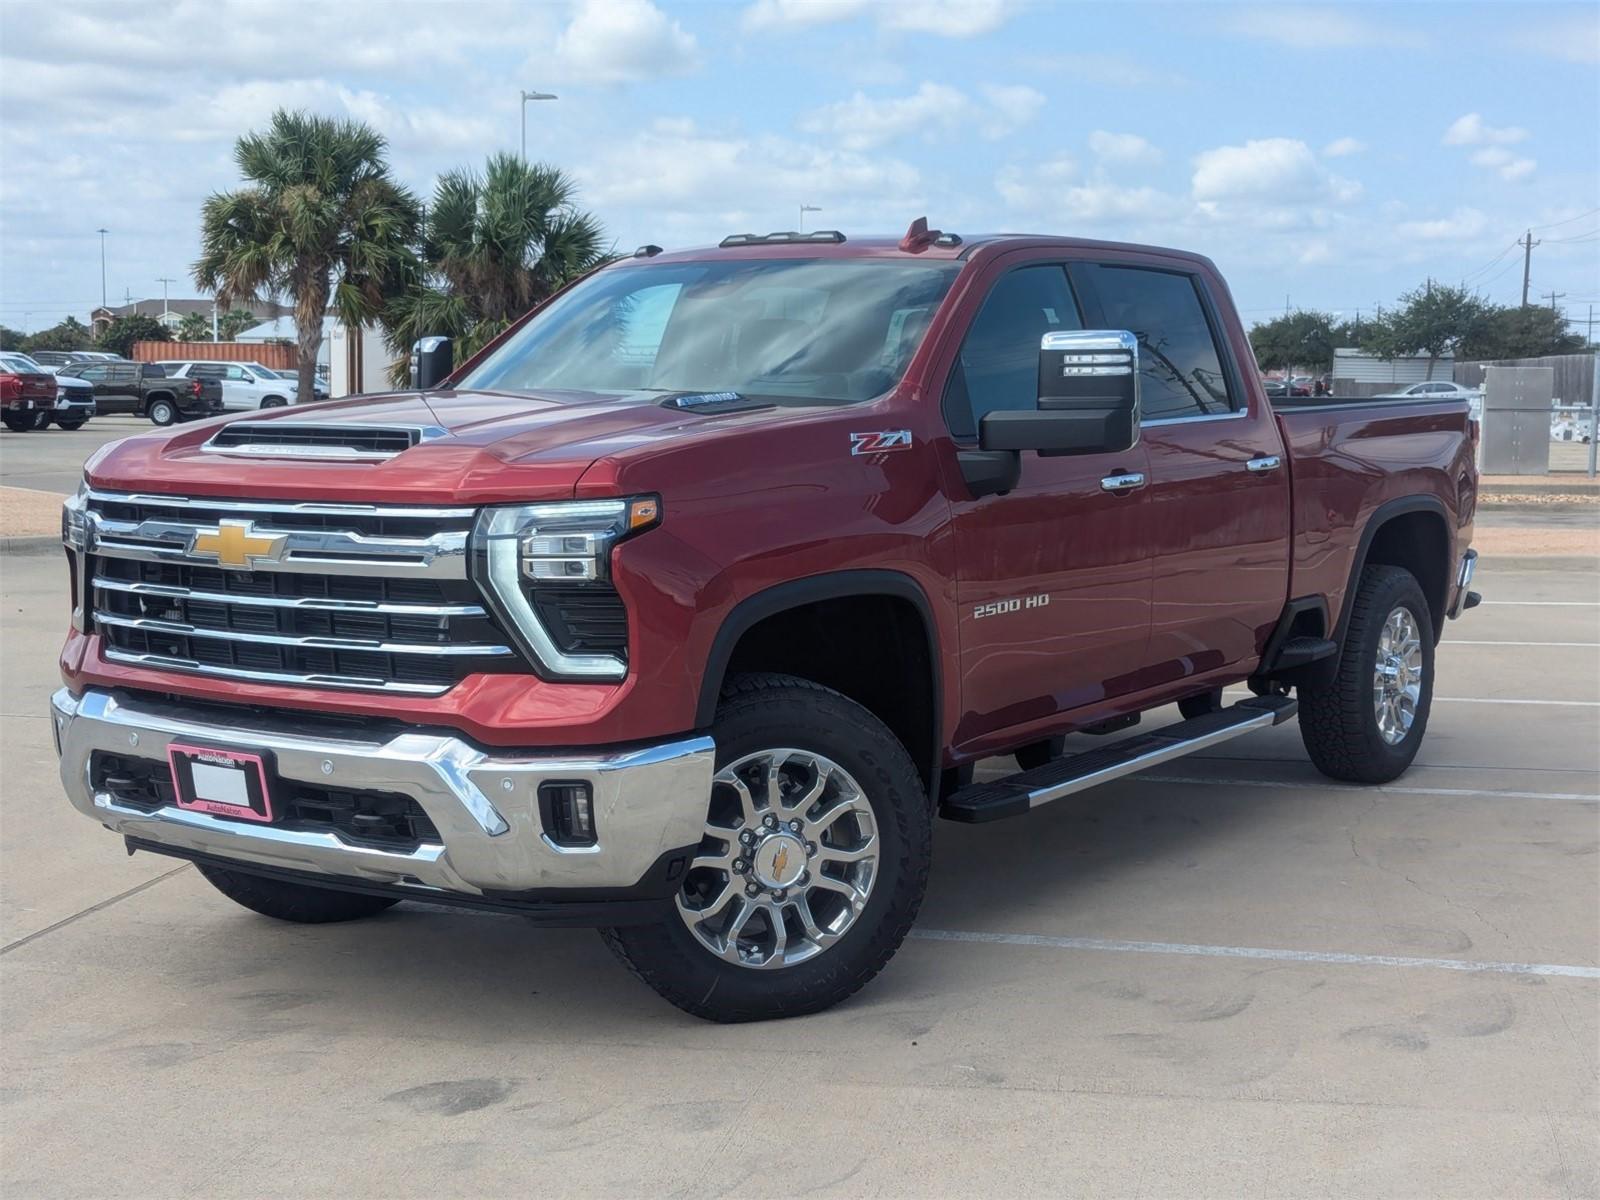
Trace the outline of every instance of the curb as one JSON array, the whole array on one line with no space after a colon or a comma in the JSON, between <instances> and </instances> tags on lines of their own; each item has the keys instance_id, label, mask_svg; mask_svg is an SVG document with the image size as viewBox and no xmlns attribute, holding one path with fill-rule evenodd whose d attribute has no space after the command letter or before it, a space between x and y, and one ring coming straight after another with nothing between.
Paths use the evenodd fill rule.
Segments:
<instances>
[{"instance_id":1,"label":"curb","mask_svg":"<svg viewBox=\"0 0 1600 1200\"><path fill-rule=\"evenodd\" d=\"M59 551L62 547L59 535L39 535L37 536L20 536L0 538L0 556L37 556Z\"/></svg>"},{"instance_id":2,"label":"curb","mask_svg":"<svg viewBox=\"0 0 1600 1200\"><path fill-rule=\"evenodd\" d=\"M1596 570L1596 560L1590 556L1554 555L1543 556L1531 555L1495 555L1483 554L1480 560L1479 570L1530 571L1573 571L1591 574ZM1481 575L1474 579L1474 587L1484 593L1485 600L1492 599L1493 582L1486 583Z\"/></svg>"}]
</instances>

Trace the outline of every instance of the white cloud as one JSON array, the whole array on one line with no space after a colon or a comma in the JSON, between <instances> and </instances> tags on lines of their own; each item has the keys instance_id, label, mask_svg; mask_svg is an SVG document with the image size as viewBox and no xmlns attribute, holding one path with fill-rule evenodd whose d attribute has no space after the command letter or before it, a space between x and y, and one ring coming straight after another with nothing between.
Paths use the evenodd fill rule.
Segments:
<instances>
[{"instance_id":1,"label":"white cloud","mask_svg":"<svg viewBox=\"0 0 1600 1200\"><path fill-rule=\"evenodd\" d=\"M961 90L925 81L914 93L903 97L873 98L859 91L848 99L817 109L800 120L802 131L827 136L849 151L864 151L908 137L931 138L974 121L986 138L1004 137L1034 117L1046 101L1043 95L1025 86L986 86L983 90L987 104L979 104Z\"/></svg>"},{"instance_id":2,"label":"white cloud","mask_svg":"<svg viewBox=\"0 0 1600 1200\"><path fill-rule=\"evenodd\" d=\"M1473 112L1464 115L1451 124L1446 131L1442 140L1444 145L1510 145L1526 140L1529 135L1527 130L1516 126L1496 127L1487 125L1479 113Z\"/></svg>"},{"instance_id":3,"label":"white cloud","mask_svg":"<svg viewBox=\"0 0 1600 1200\"><path fill-rule=\"evenodd\" d=\"M1195 157L1191 191L1196 201L1213 206L1232 202L1284 204L1297 201L1347 203L1360 197L1361 184L1329 173L1303 141L1279 137L1246 141L1243 145L1218 147L1204 151Z\"/></svg>"},{"instance_id":4,"label":"white cloud","mask_svg":"<svg viewBox=\"0 0 1600 1200\"><path fill-rule=\"evenodd\" d=\"M1489 223L1485 214L1478 209L1467 207L1458 207L1449 216L1435 219L1403 222L1396 227L1401 237L1433 241L1468 241L1483 233Z\"/></svg>"},{"instance_id":5,"label":"white cloud","mask_svg":"<svg viewBox=\"0 0 1600 1200\"><path fill-rule=\"evenodd\" d=\"M870 14L883 29L959 38L966 38L993 31L1005 23L1018 7L1016 0L922 0L918 3L881 3L876 0L756 0L741 15L742 26L749 31L810 28L849 20Z\"/></svg>"},{"instance_id":6,"label":"white cloud","mask_svg":"<svg viewBox=\"0 0 1600 1200\"><path fill-rule=\"evenodd\" d=\"M1600 16L1592 7L1588 12L1576 14L1565 20L1544 21L1537 17L1531 18L1538 23L1528 27L1529 18L1518 13L1518 28L1512 36L1513 44L1527 51L1579 64L1600 65Z\"/></svg>"},{"instance_id":7,"label":"white cloud","mask_svg":"<svg viewBox=\"0 0 1600 1200\"><path fill-rule=\"evenodd\" d=\"M1254 7L1238 12L1229 23L1234 32L1298 49L1319 50L1372 46L1390 48L1420 48L1427 40L1416 30L1371 22L1351 8L1292 5L1278 5L1271 7Z\"/></svg>"},{"instance_id":8,"label":"white cloud","mask_svg":"<svg viewBox=\"0 0 1600 1200\"><path fill-rule=\"evenodd\" d=\"M688 73L700 64L696 39L648 0L580 0L573 19L556 41L556 57L576 83L621 83Z\"/></svg>"},{"instance_id":9,"label":"white cloud","mask_svg":"<svg viewBox=\"0 0 1600 1200\"><path fill-rule=\"evenodd\" d=\"M1125 187L1098 176L1079 182L1077 164L1065 157L1048 161L1036 167L1009 166L998 173L994 186L1007 206L1047 230L1065 231L1084 226L1114 226L1123 232L1181 219L1187 207L1185 200L1148 186Z\"/></svg>"},{"instance_id":10,"label":"white cloud","mask_svg":"<svg viewBox=\"0 0 1600 1200\"><path fill-rule=\"evenodd\" d=\"M1322 151L1323 157L1331 158L1338 157L1346 157L1364 152L1367 148L1365 143L1353 137L1346 136L1337 139L1325 146Z\"/></svg>"},{"instance_id":11,"label":"white cloud","mask_svg":"<svg viewBox=\"0 0 1600 1200\"><path fill-rule=\"evenodd\" d=\"M1537 165L1536 159L1528 158L1517 158L1499 168L1498 173L1502 179L1513 182L1522 180L1532 175Z\"/></svg>"},{"instance_id":12,"label":"white cloud","mask_svg":"<svg viewBox=\"0 0 1600 1200\"><path fill-rule=\"evenodd\" d=\"M1156 165L1162 159L1161 151L1140 135L1128 133L1115 133L1102 130L1095 130L1089 134L1088 144L1095 156L1103 162L1130 165Z\"/></svg>"}]
</instances>

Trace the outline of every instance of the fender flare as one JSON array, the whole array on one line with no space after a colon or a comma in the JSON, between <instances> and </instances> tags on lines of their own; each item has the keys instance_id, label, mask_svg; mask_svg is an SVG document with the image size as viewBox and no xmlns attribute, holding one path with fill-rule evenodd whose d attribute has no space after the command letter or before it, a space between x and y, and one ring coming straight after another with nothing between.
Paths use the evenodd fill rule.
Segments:
<instances>
[{"instance_id":1,"label":"fender flare","mask_svg":"<svg viewBox=\"0 0 1600 1200\"><path fill-rule=\"evenodd\" d=\"M1342 648L1351 614L1351 601L1355 593L1373 541L1381 528L1395 518L1415 512L1426 512L1438 517L1445 536L1445 566L1446 594L1442 599L1447 606L1450 572L1451 536L1449 514L1443 503L1436 495L1419 494L1389 500L1375 509L1364 526L1353 557L1346 589L1342 598L1336 628L1330 636ZM1437 629L1435 637L1442 636L1442 629Z\"/></svg>"},{"instance_id":2,"label":"fender flare","mask_svg":"<svg viewBox=\"0 0 1600 1200\"><path fill-rule=\"evenodd\" d=\"M707 729L712 725L727 669L734 650L742 636L760 622L781 613L826 600L863 596L887 596L909 601L915 609L922 624L932 676L932 755L926 767L935 804L942 762L943 666L932 606L920 582L902 571L883 569L848 569L784 582L758 592L737 603L719 626L706 658L696 712L696 728Z\"/></svg>"}]
</instances>

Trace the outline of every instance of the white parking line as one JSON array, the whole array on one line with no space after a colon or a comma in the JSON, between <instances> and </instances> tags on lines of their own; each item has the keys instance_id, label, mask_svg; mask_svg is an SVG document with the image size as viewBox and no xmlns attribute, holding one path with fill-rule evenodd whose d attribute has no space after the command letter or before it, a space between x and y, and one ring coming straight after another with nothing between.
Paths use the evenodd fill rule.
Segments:
<instances>
[{"instance_id":1,"label":"white parking line","mask_svg":"<svg viewBox=\"0 0 1600 1200\"><path fill-rule=\"evenodd\" d=\"M1500 599L1482 601L1480 606L1529 606L1552 607L1595 607L1600 606L1600 601L1529 601Z\"/></svg>"},{"instance_id":2,"label":"white parking line","mask_svg":"<svg viewBox=\"0 0 1600 1200\"><path fill-rule=\"evenodd\" d=\"M1326 964L1421 968L1534 976L1561 976L1600 980L1600 967L1557 964L1470 961L1450 959L1174 943L927 929L912 929L908 937L923 940L1040 947L1058 949L1266 960Z\"/></svg>"},{"instance_id":3,"label":"white parking line","mask_svg":"<svg viewBox=\"0 0 1600 1200\"><path fill-rule=\"evenodd\" d=\"M1128 781L1188 785L1267 788L1293 790L1332 791L1425 796L1447 798L1464 797L1497 800L1545 800L1575 802L1600 805L1600 795L1581 793L1554 793L1512 790L1470 789L1388 785L1370 786L1313 781L1280 781L1256 779L1222 778L1150 774L1138 774L1128 777Z\"/></svg>"},{"instance_id":4,"label":"white parking line","mask_svg":"<svg viewBox=\"0 0 1600 1200\"><path fill-rule=\"evenodd\" d=\"M1521 641L1497 640L1473 640L1452 638L1443 640L1444 645L1499 646L1532 647L1600 648L1600 642Z\"/></svg>"}]
</instances>

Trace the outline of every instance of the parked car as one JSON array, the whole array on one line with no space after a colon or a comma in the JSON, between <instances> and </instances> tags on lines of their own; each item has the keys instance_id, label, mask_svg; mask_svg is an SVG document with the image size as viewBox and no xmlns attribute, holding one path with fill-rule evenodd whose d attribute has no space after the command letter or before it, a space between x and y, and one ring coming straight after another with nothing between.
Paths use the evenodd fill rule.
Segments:
<instances>
[{"instance_id":1,"label":"parked car","mask_svg":"<svg viewBox=\"0 0 1600 1200\"><path fill-rule=\"evenodd\" d=\"M83 426L96 411L93 387L87 381L71 376L60 376L28 355L17 352L0 353L0 364L10 371L44 373L54 376L56 384L56 401L49 415L40 422L40 429L52 422L64 429L74 430Z\"/></svg>"},{"instance_id":2,"label":"parked car","mask_svg":"<svg viewBox=\"0 0 1600 1200\"><path fill-rule=\"evenodd\" d=\"M158 426L170 425L177 421L212 416L222 411L222 384L216 379L170 379L156 363L137 363L125 360L74 363L58 370L57 377L72 376L88 381L93 387L99 413L129 413L147 417Z\"/></svg>"},{"instance_id":3,"label":"parked car","mask_svg":"<svg viewBox=\"0 0 1600 1200\"><path fill-rule=\"evenodd\" d=\"M223 406L226 411L248 411L264 408L282 407L296 401L298 382L285 380L266 370L247 363L188 360L170 360L157 363L169 377L181 379L205 379L218 381L222 387Z\"/></svg>"},{"instance_id":4,"label":"parked car","mask_svg":"<svg viewBox=\"0 0 1600 1200\"><path fill-rule=\"evenodd\" d=\"M78 351L54 351L40 350L30 352L30 356L41 365L52 371L57 370L61 367L83 362L102 361L109 357L113 359L117 356L104 356L98 352Z\"/></svg>"},{"instance_id":5,"label":"parked car","mask_svg":"<svg viewBox=\"0 0 1600 1200\"><path fill-rule=\"evenodd\" d=\"M24 432L47 427L55 406L57 391L56 378L21 356L8 352L0 355L0 423L13 432Z\"/></svg>"},{"instance_id":6,"label":"parked car","mask_svg":"<svg viewBox=\"0 0 1600 1200\"><path fill-rule=\"evenodd\" d=\"M1469 411L1474 418L1481 417L1483 391L1449 381L1424 381L1381 395L1378 399L1417 399L1466 401L1469 405Z\"/></svg>"},{"instance_id":7,"label":"parked car","mask_svg":"<svg viewBox=\"0 0 1600 1200\"><path fill-rule=\"evenodd\" d=\"M1287 382L1281 379L1262 379L1262 385L1265 395L1270 399L1285 397L1289 394L1289 386Z\"/></svg>"},{"instance_id":8,"label":"parked car","mask_svg":"<svg viewBox=\"0 0 1600 1200\"><path fill-rule=\"evenodd\" d=\"M297 395L296 403L298 399L298 377L295 371L268 368L254 361L243 364L258 372L292 382L296 385ZM319 369L314 378L314 399L319 401L329 398L325 374Z\"/></svg>"},{"instance_id":9,"label":"parked car","mask_svg":"<svg viewBox=\"0 0 1600 1200\"><path fill-rule=\"evenodd\" d=\"M652 246L592 273L517 323L481 358L451 374L445 339L423 340L411 390L231 419L208 434L124 439L91 460L63 523L75 597L52 722L70 803L135 849L189 859L219 892L255 912L300 923L359 919L411 898L602 927L607 944L644 982L693 1015L730 1022L811 1013L847 998L883 968L913 924L929 877L933 820L1007 820L1100 783L1294 719L1313 763L1333 779L1379 785L1407 769L1426 734L1441 626L1473 605L1474 450L1465 403L1268 403L1226 285L1208 259L1181 251L1034 236L949 237L915 223L904 238L845 243L840 234L737 235L714 247L667 254ZM1066 733L1110 734L1176 702L1182 720L1068 755ZM1015 754L1020 772L973 784L974 762ZM994 888L1027 889L996 842Z\"/></svg>"}]
</instances>

